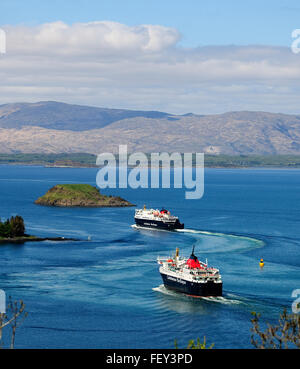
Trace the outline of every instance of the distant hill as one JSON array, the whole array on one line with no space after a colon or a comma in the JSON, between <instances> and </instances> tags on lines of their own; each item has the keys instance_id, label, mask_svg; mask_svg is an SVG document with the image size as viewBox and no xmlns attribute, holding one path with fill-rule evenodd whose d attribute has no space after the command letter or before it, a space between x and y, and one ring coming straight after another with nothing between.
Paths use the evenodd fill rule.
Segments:
<instances>
[{"instance_id":1,"label":"distant hill","mask_svg":"<svg viewBox=\"0 0 300 369\"><path fill-rule=\"evenodd\" d=\"M243 111L212 115L197 115L190 113L183 115L172 115L167 113L154 111L136 111L120 109L111 109L65 104L57 102L40 102L31 104L23 103L0 105L0 153L86 153L97 154L103 152L117 152L119 144L128 144L129 151L156 152L204 152L210 154L243 155L300 155L300 115L290 115L278 113Z\"/></svg>"},{"instance_id":2,"label":"distant hill","mask_svg":"<svg viewBox=\"0 0 300 369\"><path fill-rule=\"evenodd\" d=\"M168 116L168 114L154 111L136 111L121 109L110 109L67 104L51 101L46 102L30 103L21 103L0 105L0 128L20 128L28 126L35 126L49 129L62 130L82 131L102 128L116 121L128 118L142 117L143 118L162 118Z\"/></svg>"}]
</instances>

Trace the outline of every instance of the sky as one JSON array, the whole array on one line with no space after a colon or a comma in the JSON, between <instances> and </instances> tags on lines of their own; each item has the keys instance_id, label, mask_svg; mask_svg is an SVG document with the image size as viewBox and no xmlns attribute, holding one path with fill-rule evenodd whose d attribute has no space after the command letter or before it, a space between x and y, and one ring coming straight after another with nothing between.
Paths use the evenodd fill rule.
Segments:
<instances>
[{"instance_id":1,"label":"sky","mask_svg":"<svg viewBox=\"0 0 300 369\"><path fill-rule=\"evenodd\" d=\"M258 44L289 46L292 29L300 28L300 4L298 0L253 0L249 1L231 0L210 1L206 0L76 0L25 0L1 0L0 24L22 24L33 25L60 20L70 24L78 22L87 22L101 20L109 20L129 25L148 24L156 24L177 28L183 37L182 44L186 46L223 45L237 44L235 45Z\"/></svg>"},{"instance_id":2,"label":"sky","mask_svg":"<svg viewBox=\"0 0 300 369\"><path fill-rule=\"evenodd\" d=\"M166 111L177 115L192 112L200 114L212 114L235 110L257 110L298 114L300 93L300 54L294 54L291 49L293 31L300 28L300 2L292 0L237 1L169 0L63 0L42 1L32 0L0 0L0 28L6 32L6 54L0 54L0 104L19 101L53 100L79 104L106 107Z\"/></svg>"}]
</instances>

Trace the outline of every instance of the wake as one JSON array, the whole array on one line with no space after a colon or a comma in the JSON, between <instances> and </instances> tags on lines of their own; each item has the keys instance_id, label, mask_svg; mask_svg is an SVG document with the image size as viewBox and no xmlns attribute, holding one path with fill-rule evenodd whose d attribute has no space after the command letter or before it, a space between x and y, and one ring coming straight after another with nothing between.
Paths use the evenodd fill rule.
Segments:
<instances>
[{"instance_id":1,"label":"wake","mask_svg":"<svg viewBox=\"0 0 300 369\"><path fill-rule=\"evenodd\" d=\"M244 304L244 302L240 300L238 296L230 295L226 296L208 297L203 297L201 296L197 297L178 292L168 289L167 289L163 284L159 286L151 289L154 291L168 296L169 296L182 299L183 300L201 300L213 303L216 303L228 305L240 304Z\"/></svg>"},{"instance_id":2,"label":"wake","mask_svg":"<svg viewBox=\"0 0 300 369\"><path fill-rule=\"evenodd\" d=\"M134 223L131 227L139 231L145 231L145 233L152 234L159 232L169 233L181 235L194 238L194 244L200 247L201 252L210 253L238 252L242 252L248 250L264 247L266 242L252 237L241 235L217 232L193 229L178 229L171 231L154 228L137 226Z\"/></svg>"},{"instance_id":3,"label":"wake","mask_svg":"<svg viewBox=\"0 0 300 369\"><path fill-rule=\"evenodd\" d=\"M174 231L176 232L185 233L196 234L200 234L212 236L221 237L227 237L246 240L253 242L260 243L258 244L264 245L264 243L262 240L254 239L256 238L246 236L238 235L224 233L207 231L190 229L178 229Z\"/></svg>"}]
</instances>

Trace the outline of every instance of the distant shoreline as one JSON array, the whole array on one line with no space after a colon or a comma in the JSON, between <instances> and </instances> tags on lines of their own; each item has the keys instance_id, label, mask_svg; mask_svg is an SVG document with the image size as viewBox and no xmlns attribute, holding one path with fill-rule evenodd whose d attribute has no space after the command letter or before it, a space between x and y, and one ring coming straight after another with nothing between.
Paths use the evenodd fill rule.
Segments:
<instances>
[{"instance_id":1,"label":"distant shoreline","mask_svg":"<svg viewBox=\"0 0 300 369\"><path fill-rule=\"evenodd\" d=\"M259 165L255 166L251 165L247 166L230 166L226 165L222 166L204 165L204 169L300 169L300 165L295 166L283 165ZM41 163L40 164L34 163L22 163L16 162L18 163L0 163L0 166L13 166L36 167L41 167L51 169L99 169L102 167L96 165L92 166L88 166L84 165L80 166L48 166ZM129 166L128 164L127 168L129 169L136 168L133 166ZM163 169L168 167L159 167L159 169ZM141 167L145 169L150 167ZM194 165L193 168L197 168ZM172 166L171 169L175 169Z\"/></svg>"},{"instance_id":2,"label":"distant shoreline","mask_svg":"<svg viewBox=\"0 0 300 369\"><path fill-rule=\"evenodd\" d=\"M7 243L13 243L18 244L16 243L34 242L53 241L59 242L68 241L79 241L79 239L72 238L58 237L43 237L31 236L27 235L29 236L16 237L12 238L1 238L0 236L0 244Z\"/></svg>"},{"instance_id":3,"label":"distant shoreline","mask_svg":"<svg viewBox=\"0 0 300 369\"><path fill-rule=\"evenodd\" d=\"M205 154L205 168L224 169L300 169L300 155L213 155ZM50 169L53 168L71 169L80 168L102 168L96 164L96 155L85 153L78 153L70 154L66 153L58 154L0 154L0 165L42 166ZM195 160L190 163L189 167L195 167ZM146 154L150 164L150 153ZM116 162L118 167L118 156L116 155ZM134 166L127 165L129 169L134 168ZM163 168L167 166L160 165L159 168Z\"/></svg>"}]
</instances>

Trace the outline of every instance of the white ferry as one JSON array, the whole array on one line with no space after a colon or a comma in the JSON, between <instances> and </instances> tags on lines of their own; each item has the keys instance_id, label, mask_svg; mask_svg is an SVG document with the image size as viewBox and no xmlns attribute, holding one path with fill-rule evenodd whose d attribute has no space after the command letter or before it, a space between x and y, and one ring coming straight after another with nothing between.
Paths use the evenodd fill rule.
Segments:
<instances>
[{"instance_id":1,"label":"white ferry","mask_svg":"<svg viewBox=\"0 0 300 369\"><path fill-rule=\"evenodd\" d=\"M179 250L177 247L175 256L167 258L158 258L157 261L160 266L159 270L165 287L172 290L196 297L203 296L222 296L222 287L223 285L221 276L219 270L212 267L208 267L208 264L200 261L198 259L194 254L194 248L189 259L179 257Z\"/></svg>"},{"instance_id":2,"label":"white ferry","mask_svg":"<svg viewBox=\"0 0 300 369\"><path fill-rule=\"evenodd\" d=\"M167 230L184 229L184 224L179 221L178 217L171 215L170 211L166 209L160 209L162 210L154 209L146 209L145 205L143 209L136 209L134 218L136 225L141 227L161 229Z\"/></svg>"}]
</instances>

